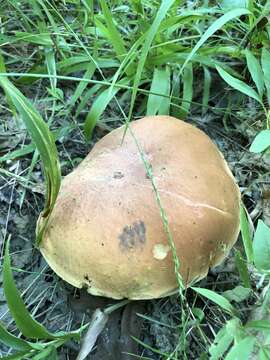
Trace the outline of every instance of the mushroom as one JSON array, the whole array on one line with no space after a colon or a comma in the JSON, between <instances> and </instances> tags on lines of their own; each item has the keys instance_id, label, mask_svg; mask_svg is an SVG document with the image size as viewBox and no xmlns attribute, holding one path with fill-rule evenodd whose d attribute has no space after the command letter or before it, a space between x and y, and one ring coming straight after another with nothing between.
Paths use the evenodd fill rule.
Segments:
<instances>
[{"instance_id":1,"label":"mushroom","mask_svg":"<svg viewBox=\"0 0 270 360\"><path fill-rule=\"evenodd\" d=\"M57 201L49 221L40 249L51 268L62 278L76 287L85 287L90 294L119 299L125 298L134 300L156 298L167 296L177 288L172 252L160 213L160 209L149 173L146 170L146 162L150 168L162 207L166 215L180 265L180 271L185 287L206 276L209 268L218 264L224 259L235 242L239 233L240 191L226 162L216 146L205 133L190 124L169 116L149 116L132 122L124 137L125 126L116 129L98 141L89 154L74 171L64 178Z\"/></svg>"}]
</instances>

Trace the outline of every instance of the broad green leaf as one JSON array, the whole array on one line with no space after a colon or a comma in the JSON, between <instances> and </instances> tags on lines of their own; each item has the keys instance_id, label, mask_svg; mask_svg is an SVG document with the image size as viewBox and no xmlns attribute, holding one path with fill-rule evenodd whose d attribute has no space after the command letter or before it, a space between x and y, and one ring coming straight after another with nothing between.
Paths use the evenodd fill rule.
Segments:
<instances>
[{"instance_id":1,"label":"broad green leaf","mask_svg":"<svg viewBox=\"0 0 270 360\"><path fill-rule=\"evenodd\" d=\"M47 125L43 120L40 115L35 109L29 100L4 76L0 76L0 84L8 95L12 101L16 109L21 116L31 137L39 152L43 164L46 183L46 199L44 209L39 218L37 229L37 245L42 240L42 236L46 226L48 219L56 200L60 186L61 178L60 166L57 151L53 137Z\"/></svg>"},{"instance_id":2,"label":"broad green leaf","mask_svg":"<svg viewBox=\"0 0 270 360\"><path fill-rule=\"evenodd\" d=\"M117 93L120 89L120 87L114 87L112 90L111 87L102 91L98 96L94 102L86 118L84 128L85 136L88 141L91 138L92 132L97 122L109 103L112 99ZM120 79L119 84L128 84L128 80L129 79L125 78L121 80Z\"/></svg>"},{"instance_id":3,"label":"broad green leaf","mask_svg":"<svg viewBox=\"0 0 270 360\"><path fill-rule=\"evenodd\" d=\"M252 240L250 232L249 223L247 217L246 211L244 207L242 205L240 208L240 226L242 238L244 246L245 252L248 262L253 262L253 249Z\"/></svg>"},{"instance_id":4,"label":"broad green leaf","mask_svg":"<svg viewBox=\"0 0 270 360\"><path fill-rule=\"evenodd\" d=\"M241 302L249 298L250 294L251 294L251 290L250 288L246 288L240 285L231 290L227 290L223 292L223 296L230 301Z\"/></svg>"},{"instance_id":5,"label":"broad green leaf","mask_svg":"<svg viewBox=\"0 0 270 360\"><path fill-rule=\"evenodd\" d=\"M262 152L266 150L270 147L270 130L261 130L256 136L251 145L249 150L254 153L258 153Z\"/></svg>"},{"instance_id":6,"label":"broad green leaf","mask_svg":"<svg viewBox=\"0 0 270 360\"><path fill-rule=\"evenodd\" d=\"M183 94L181 107L179 117L180 115L180 118L184 119L187 117L191 104L193 93L193 70L192 63L189 63L184 70L182 79L183 83Z\"/></svg>"},{"instance_id":7,"label":"broad green leaf","mask_svg":"<svg viewBox=\"0 0 270 360\"><path fill-rule=\"evenodd\" d=\"M216 66L216 68L219 74L227 84L228 84L233 88L250 97L256 100L261 104L262 104L262 102L259 96L255 90L248 85L242 81L232 76L220 67L218 66Z\"/></svg>"},{"instance_id":8,"label":"broad green leaf","mask_svg":"<svg viewBox=\"0 0 270 360\"><path fill-rule=\"evenodd\" d=\"M207 67L205 66L203 67L204 71L204 85L203 89L202 106L202 115L204 115L207 111L207 106L209 101L209 97L211 84L211 74Z\"/></svg>"},{"instance_id":9,"label":"broad green leaf","mask_svg":"<svg viewBox=\"0 0 270 360\"><path fill-rule=\"evenodd\" d=\"M216 20L210 26L204 33L200 39L197 43L193 48L184 62L181 68L181 72L184 69L187 64L192 58L194 55L199 49L208 39L210 37L217 31L221 29L226 23L233 19L250 13L247 9L234 9L230 11L229 11Z\"/></svg>"},{"instance_id":10,"label":"broad green leaf","mask_svg":"<svg viewBox=\"0 0 270 360\"><path fill-rule=\"evenodd\" d=\"M232 315L236 313L236 311L234 308L226 298L221 295L218 294L214 291L208 289L195 287L191 287L193 290L204 297L205 297L213 302L218 305L226 311Z\"/></svg>"},{"instance_id":11,"label":"broad green leaf","mask_svg":"<svg viewBox=\"0 0 270 360\"><path fill-rule=\"evenodd\" d=\"M18 337L13 335L6 330L4 326L0 323L0 342L11 348L15 350L29 350L32 348L30 344L24 340L19 338Z\"/></svg>"},{"instance_id":12,"label":"broad green leaf","mask_svg":"<svg viewBox=\"0 0 270 360\"><path fill-rule=\"evenodd\" d=\"M210 360L219 360L223 355L229 347L233 341L235 335L237 331L237 329L240 325L240 323L238 319L232 319L228 321L227 321L226 325L222 328L219 331L215 337L214 341L211 345L209 349L210 356Z\"/></svg>"},{"instance_id":13,"label":"broad green leaf","mask_svg":"<svg viewBox=\"0 0 270 360\"><path fill-rule=\"evenodd\" d=\"M255 321L250 321L245 324L245 328L249 328L254 329L259 331L263 331L270 332L270 320L253 320Z\"/></svg>"},{"instance_id":14,"label":"broad green leaf","mask_svg":"<svg viewBox=\"0 0 270 360\"><path fill-rule=\"evenodd\" d=\"M235 258L235 260L236 266L239 272L239 274L244 286L247 288L249 288L251 287L249 275L247 264L245 260L242 257L241 253L238 251L236 251Z\"/></svg>"},{"instance_id":15,"label":"broad green leaf","mask_svg":"<svg viewBox=\"0 0 270 360\"><path fill-rule=\"evenodd\" d=\"M259 360L269 360L270 358L270 351L269 347L265 346L262 346L259 351Z\"/></svg>"},{"instance_id":16,"label":"broad green leaf","mask_svg":"<svg viewBox=\"0 0 270 360\"><path fill-rule=\"evenodd\" d=\"M262 68L264 75L264 79L266 90L267 90L268 106L270 106L270 51L265 48L262 49L261 60Z\"/></svg>"},{"instance_id":17,"label":"broad green leaf","mask_svg":"<svg viewBox=\"0 0 270 360\"><path fill-rule=\"evenodd\" d=\"M257 59L250 50L246 49L245 52L247 64L250 73L253 80L256 85L260 98L262 98L262 97L264 90L264 75L262 69L258 60Z\"/></svg>"},{"instance_id":18,"label":"broad green leaf","mask_svg":"<svg viewBox=\"0 0 270 360\"><path fill-rule=\"evenodd\" d=\"M249 357L252 351L256 340L255 337L253 337L249 336L245 338L238 343L234 345L225 358L225 360L238 360L249 359Z\"/></svg>"},{"instance_id":19,"label":"broad green leaf","mask_svg":"<svg viewBox=\"0 0 270 360\"><path fill-rule=\"evenodd\" d=\"M219 360L232 343L233 339L233 338L232 334L228 333L226 327L223 327L218 333L213 344L210 346L209 350L210 356L210 360Z\"/></svg>"},{"instance_id":20,"label":"broad green leaf","mask_svg":"<svg viewBox=\"0 0 270 360\"><path fill-rule=\"evenodd\" d=\"M9 238L6 244L3 268L3 286L6 299L10 312L12 315L18 328L22 333L25 337L29 338L38 339L54 339L55 337L50 333L42 325L32 318L25 305L18 291L13 278L11 268L10 262L9 247Z\"/></svg>"},{"instance_id":21,"label":"broad green leaf","mask_svg":"<svg viewBox=\"0 0 270 360\"><path fill-rule=\"evenodd\" d=\"M141 53L139 57L139 60L136 73L134 78L133 87L130 106L128 119L130 120L131 118L136 97L138 91L138 87L140 83L142 74L147 56L151 45L156 35L160 25L162 21L165 17L168 11L175 1L176 0L162 0L161 4L157 12L156 16L149 29L145 38L145 41L142 47Z\"/></svg>"},{"instance_id":22,"label":"broad green leaf","mask_svg":"<svg viewBox=\"0 0 270 360\"><path fill-rule=\"evenodd\" d=\"M169 67L161 69L155 68L151 85L150 92L157 93L164 95L169 96L170 92L170 73ZM150 94L148 98L147 107L147 115L157 115L155 114L165 115L169 114L170 98L168 98L152 94Z\"/></svg>"},{"instance_id":23,"label":"broad green leaf","mask_svg":"<svg viewBox=\"0 0 270 360\"><path fill-rule=\"evenodd\" d=\"M268 271L270 270L270 228L261 220L259 220L257 226L254 236L253 244L254 260L255 265L258 269Z\"/></svg>"}]
</instances>

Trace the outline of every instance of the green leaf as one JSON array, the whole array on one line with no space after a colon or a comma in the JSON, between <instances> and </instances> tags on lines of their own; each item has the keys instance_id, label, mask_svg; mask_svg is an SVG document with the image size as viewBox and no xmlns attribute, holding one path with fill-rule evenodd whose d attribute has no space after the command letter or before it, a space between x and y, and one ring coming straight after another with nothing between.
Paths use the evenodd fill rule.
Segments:
<instances>
[{"instance_id":1,"label":"green leaf","mask_svg":"<svg viewBox=\"0 0 270 360\"><path fill-rule=\"evenodd\" d=\"M55 337L45 329L42 325L32 318L25 305L16 287L12 274L10 262L9 247L9 238L6 244L3 268L3 286L6 299L10 312L12 315L18 328L22 333L25 337L29 338L38 339L54 339Z\"/></svg>"},{"instance_id":2,"label":"green leaf","mask_svg":"<svg viewBox=\"0 0 270 360\"><path fill-rule=\"evenodd\" d=\"M270 107L270 52L265 48L262 49L261 60L262 68L264 75L264 79L265 85L267 92L268 104Z\"/></svg>"},{"instance_id":3,"label":"green leaf","mask_svg":"<svg viewBox=\"0 0 270 360\"><path fill-rule=\"evenodd\" d=\"M254 329L259 331L263 331L270 332L270 320L255 320L253 321L249 321L249 322L245 324L245 328L249 328Z\"/></svg>"},{"instance_id":4,"label":"green leaf","mask_svg":"<svg viewBox=\"0 0 270 360\"><path fill-rule=\"evenodd\" d=\"M259 220L257 226L254 236L253 244L254 260L255 266L260 270L270 271L270 228L261 220Z\"/></svg>"},{"instance_id":5,"label":"green leaf","mask_svg":"<svg viewBox=\"0 0 270 360\"><path fill-rule=\"evenodd\" d=\"M119 33L113 21L114 18L105 0L99 0L104 18L106 22L106 24L108 28L108 35L117 55L121 57L121 55L125 54L127 51L126 51L123 39Z\"/></svg>"},{"instance_id":6,"label":"green leaf","mask_svg":"<svg viewBox=\"0 0 270 360\"><path fill-rule=\"evenodd\" d=\"M256 136L251 145L249 150L254 153L258 153L262 152L266 150L270 147L270 130L261 130Z\"/></svg>"},{"instance_id":7,"label":"green leaf","mask_svg":"<svg viewBox=\"0 0 270 360\"><path fill-rule=\"evenodd\" d=\"M55 77L50 77L51 90L54 92L56 92L57 81L56 74L57 76L56 68L55 55L53 47L46 47L45 50L45 60L47 68L48 75L53 76Z\"/></svg>"},{"instance_id":8,"label":"green leaf","mask_svg":"<svg viewBox=\"0 0 270 360\"><path fill-rule=\"evenodd\" d=\"M269 360L270 358L270 351L269 347L265 346L261 346L260 350L259 351L259 360Z\"/></svg>"},{"instance_id":9,"label":"green leaf","mask_svg":"<svg viewBox=\"0 0 270 360\"><path fill-rule=\"evenodd\" d=\"M140 55L136 73L134 78L133 87L130 106L128 119L130 120L131 118L136 97L138 91L138 87L140 83L142 74L147 56L151 45L162 21L165 17L168 11L175 1L176 0L162 0L161 4L157 12L156 16L149 29L145 38Z\"/></svg>"},{"instance_id":10,"label":"green leaf","mask_svg":"<svg viewBox=\"0 0 270 360\"><path fill-rule=\"evenodd\" d=\"M226 298L221 295L220 295L213 291L208 289L195 287L191 287L193 290L204 297L205 297L213 302L218 305L226 311L232 315L233 315L237 312L236 311L234 308Z\"/></svg>"},{"instance_id":11,"label":"green leaf","mask_svg":"<svg viewBox=\"0 0 270 360\"><path fill-rule=\"evenodd\" d=\"M242 81L232 76L220 67L218 66L216 66L216 68L219 74L227 84L228 84L233 88L250 97L256 100L262 105L262 102L259 96L256 92L255 90L254 90L248 85Z\"/></svg>"},{"instance_id":12,"label":"green leaf","mask_svg":"<svg viewBox=\"0 0 270 360\"><path fill-rule=\"evenodd\" d=\"M227 290L223 292L223 296L230 301L234 301L238 303L248 299L251 293L251 289L250 288L246 288L240 285L231 290Z\"/></svg>"},{"instance_id":13,"label":"green leaf","mask_svg":"<svg viewBox=\"0 0 270 360\"><path fill-rule=\"evenodd\" d=\"M246 8L247 6L247 0L223 0L220 2L220 6L225 9L240 8Z\"/></svg>"},{"instance_id":14,"label":"green leaf","mask_svg":"<svg viewBox=\"0 0 270 360\"><path fill-rule=\"evenodd\" d=\"M34 356L33 355L32 360L37 360L48 359L53 360L53 356L55 356L56 349L52 346L48 346L48 347L38 353Z\"/></svg>"},{"instance_id":15,"label":"green leaf","mask_svg":"<svg viewBox=\"0 0 270 360\"><path fill-rule=\"evenodd\" d=\"M60 186L61 178L60 166L57 151L53 137L47 125L43 120L40 115L35 109L29 100L4 76L0 76L0 84L8 95L22 118L30 135L38 150L43 164L46 183L46 199L44 209L39 218L37 229L37 243L40 243L44 231L50 214L52 210L56 200Z\"/></svg>"},{"instance_id":16,"label":"green leaf","mask_svg":"<svg viewBox=\"0 0 270 360\"><path fill-rule=\"evenodd\" d=\"M250 14L250 12L246 9L236 9L229 11L219 18L205 31L200 39L194 47L184 62L181 68L181 72L192 58L193 56L199 49L208 39L210 37L217 31L221 29L226 23L235 18L243 15Z\"/></svg>"},{"instance_id":17,"label":"green leaf","mask_svg":"<svg viewBox=\"0 0 270 360\"><path fill-rule=\"evenodd\" d=\"M26 358L26 357L29 353L29 351L24 351L22 352L18 352L11 355L6 356L2 357L1 356L1 360L21 360Z\"/></svg>"},{"instance_id":18,"label":"green leaf","mask_svg":"<svg viewBox=\"0 0 270 360\"><path fill-rule=\"evenodd\" d=\"M260 98L262 98L262 97L264 90L264 75L261 67L259 62L250 50L246 49L245 52L247 63L248 68L250 73L253 80L256 85Z\"/></svg>"},{"instance_id":19,"label":"green leaf","mask_svg":"<svg viewBox=\"0 0 270 360\"><path fill-rule=\"evenodd\" d=\"M179 115L181 119L186 119L187 116L190 108L193 94L193 70L192 63L189 63L184 70L183 75L182 82L183 80L183 94L181 107Z\"/></svg>"},{"instance_id":20,"label":"green leaf","mask_svg":"<svg viewBox=\"0 0 270 360\"><path fill-rule=\"evenodd\" d=\"M35 34L24 32L17 31L15 34L15 35L18 40L22 40L25 42L46 46L51 45L52 47L53 43L50 37L49 33Z\"/></svg>"},{"instance_id":21,"label":"green leaf","mask_svg":"<svg viewBox=\"0 0 270 360\"><path fill-rule=\"evenodd\" d=\"M6 330L4 326L0 323L0 342L13 349L18 350L29 350L32 348L30 344L24 340L19 338L18 337L13 335Z\"/></svg>"},{"instance_id":22,"label":"green leaf","mask_svg":"<svg viewBox=\"0 0 270 360\"><path fill-rule=\"evenodd\" d=\"M250 282L248 269L246 261L243 259L241 254L238 250L237 252L236 250L235 259L236 266L239 272L239 274L244 286L247 288L250 288L251 286Z\"/></svg>"},{"instance_id":23,"label":"green leaf","mask_svg":"<svg viewBox=\"0 0 270 360\"><path fill-rule=\"evenodd\" d=\"M215 338L209 349L210 356L210 360L219 360L223 355L229 347L233 341L235 335L240 324L239 320L237 319L233 319L228 321L227 321L226 325L222 328L220 329Z\"/></svg>"},{"instance_id":24,"label":"green leaf","mask_svg":"<svg viewBox=\"0 0 270 360\"><path fill-rule=\"evenodd\" d=\"M150 92L157 93L161 95L169 96L170 92L170 73L169 66L165 68L161 69L156 68L154 71ZM147 115L157 115L155 114L165 115L169 114L170 98L163 97L158 95L150 94L148 98L147 107Z\"/></svg>"},{"instance_id":25,"label":"green leaf","mask_svg":"<svg viewBox=\"0 0 270 360\"><path fill-rule=\"evenodd\" d=\"M244 209L243 204L240 208L240 226L242 238L246 256L249 263L253 262L253 247L252 240L250 232L249 224L245 208Z\"/></svg>"},{"instance_id":26,"label":"green leaf","mask_svg":"<svg viewBox=\"0 0 270 360\"><path fill-rule=\"evenodd\" d=\"M113 88L109 87L111 88L107 88L100 93L94 102L86 118L84 128L85 136L88 141L91 138L92 132L97 122L109 103L112 99L117 93L120 89L120 87L115 87ZM121 80L120 79L119 84L126 85L128 84L128 80L129 79L125 78Z\"/></svg>"},{"instance_id":27,"label":"green leaf","mask_svg":"<svg viewBox=\"0 0 270 360\"><path fill-rule=\"evenodd\" d=\"M209 100L210 91L211 83L211 74L207 67L205 66L203 67L204 71L204 85L203 89L202 106L202 115L204 115L207 111L207 107Z\"/></svg>"},{"instance_id":28,"label":"green leaf","mask_svg":"<svg viewBox=\"0 0 270 360\"><path fill-rule=\"evenodd\" d=\"M225 360L238 360L249 359L249 357L252 351L256 340L255 337L253 337L249 336L245 338L238 343L234 345L225 358Z\"/></svg>"},{"instance_id":29,"label":"green leaf","mask_svg":"<svg viewBox=\"0 0 270 360\"><path fill-rule=\"evenodd\" d=\"M69 106L69 110L70 109L74 106L76 102L81 96L86 88L88 84L88 83L84 81L80 81L75 91L70 100ZM91 79L96 69L96 65L95 64L91 62L88 67L83 77L83 79Z\"/></svg>"}]
</instances>

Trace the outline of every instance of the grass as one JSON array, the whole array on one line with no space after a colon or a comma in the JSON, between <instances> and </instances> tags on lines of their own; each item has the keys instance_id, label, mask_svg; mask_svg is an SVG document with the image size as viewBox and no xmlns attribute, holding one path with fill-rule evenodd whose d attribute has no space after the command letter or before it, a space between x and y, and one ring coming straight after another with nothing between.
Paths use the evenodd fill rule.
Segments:
<instances>
[{"instance_id":1,"label":"grass","mask_svg":"<svg viewBox=\"0 0 270 360\"><path fill-rule=\"evenodd\" d=\"M114 0L108 1L50 0L2 0L0 7L0 85L2 89L0 108L3 121L0 134L6 139L5 130L12 130L4 148L0 147L1 175L6 182L12 181L12 196L18 191L20 210L31 206L35 213L40 213L43 197L33 190L41 181L37 171L42 166L45 184L45 205L38 222L37 245L41 240L44 227L56 200L61 178L60 167L65 175L84 157L91 143L108 131L135 118L152 114L170 114L188 121L206 122L213 117L231 142L240 142L245 151L244 156L250 158L246 164L242 159L241 168L256 166L256 173L250 179L242 169L238 178L242 191L242 196L248 212L252 212L258 199L249 194L258 192L258 177L266 178L264 186L269 186L269 175L264 168L270 141L269 129L270 119L270 50L269 45L270 29L267 18L270 12L269 1L220 1L132 1ZM247 320L252 308L242 309L245 300L244 290L233 290L244 300L238 303L227 298L218 283L206 288L193 287L192 302L190 292L183 291L177 256L174 252L175 270L179 285L179 324L173 324L181 328L175 349L170 353L141 342L141 347L148 347L150 358L185 359L193 358L236 359L245 353L245 359L255 350L261 360L270 358L269 344L266 336L270 329L269 319ZM259 304L266 307L269 290L269 220L263 206L252 220L243 209L241 219L243 247L235 251L235 261L238 271L238 285L251 289ZM44 351L40 358L57 358L56 350L61 344L47 343L38 336L37 346L29 359ZM174 248L167 219L149 165L144 160L145 166L152 183L170 244ZM12 233L9 225L11 207L19 211L15 204L11 204L6 218L3 245ZM9 337L12 350L29 350L28 344L17 341L17 347L13 345L14 338ZM12 314L12 298L16 291L13 285L10 295L8 286L6 297ZM28 338L34 336L17 323L17 327ZM12 285L11 276L6 267L5 279ZM83 150L70 150L70 141L75 145ZM19 142L13 148L11 139L17 137ZM256 230L254 235L250 232L252 222ZM197 337L196 350L191 347ZM250 337L260 332L261 337ZM0 333L1 339L9 336ZM24 317L31 321L26 311Z\"/></svg>"}]
</instances>

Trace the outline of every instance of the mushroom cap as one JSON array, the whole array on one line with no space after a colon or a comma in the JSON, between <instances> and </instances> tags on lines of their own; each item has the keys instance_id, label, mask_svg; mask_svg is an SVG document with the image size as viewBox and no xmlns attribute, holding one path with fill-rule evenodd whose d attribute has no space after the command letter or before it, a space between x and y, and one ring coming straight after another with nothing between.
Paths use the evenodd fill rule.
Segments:
<instances>
[{"instance_id":1,"label":"mushroom cap","mask_svg":"<svg viewBox=\"0 0 270 360\"><path fill-rule=\"evenodd\" d=\"M76 287L86 287L89 293L112 298L147 299L167 296L177 288L172 252L164 226L155 192L142 160L142 151L146 162L150 165L163 210L166 215L180 265L180 273L186 286L206 276L210 267L218 264L224 259L235 242L239 233L240 192L226 162L216 146L205 133L187 123L169 116L149 116L130 123L130 127L123 140L124 126L113 131L98 141L89 154L74 171L64 178L57 201L49 221L40 249L51 268L62 278ZM134 140L135 135L141 151Z\"/></svg>"}]
</instances>

